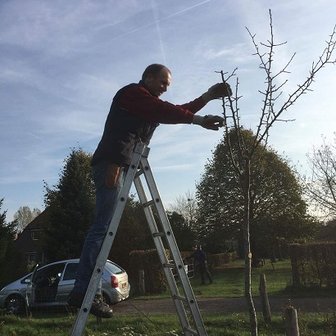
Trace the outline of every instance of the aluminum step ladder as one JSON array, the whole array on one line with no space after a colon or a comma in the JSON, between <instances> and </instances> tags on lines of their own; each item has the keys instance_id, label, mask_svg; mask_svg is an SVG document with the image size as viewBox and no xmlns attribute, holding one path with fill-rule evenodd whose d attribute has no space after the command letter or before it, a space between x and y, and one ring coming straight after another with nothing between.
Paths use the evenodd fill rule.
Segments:
<instances>
[{"instance_id":1,"label":"aluminum step ladder","mask_svg":"<svg viewBox=\"0 0 336 336\"><path fill-rule=\"evenodd\" d=\"M165 275L184 335L187 336L207 336L207 335L197 302L190 284L188 276L172 230L152 174L148 161L149 148L144 143L138 143L134 151L131 163L127 172L123 186L118 196L117 205L105 237L93 272L81 307L78 313L71 332L70 336L81 336L83 335L89 312L101 278L102 272L112 246L130 191L133 181L135 186L139 199L144 209L145 214ZM147 190L145 190L142 179L146 182ZM177 274L177 279L174 278L173 269ZM168 250L171 257L168 259L166 252ZM178 280L180 283L180 289L177 284Z\"/></svg>"}]
</instances>

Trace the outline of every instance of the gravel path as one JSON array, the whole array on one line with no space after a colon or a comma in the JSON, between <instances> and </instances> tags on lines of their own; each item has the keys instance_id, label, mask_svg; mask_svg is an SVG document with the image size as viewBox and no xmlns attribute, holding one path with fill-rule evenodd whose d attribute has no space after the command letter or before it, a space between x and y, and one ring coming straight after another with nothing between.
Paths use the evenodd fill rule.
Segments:
<instances>
[{"instance_id":1,"label":"gravel path","mask_svg":"<svg viewBox=\"0 0 336 336\"><path fill-rule=\"evenodd\" d=\"M290 300L287 298L274 297L270 299L271 312L282 312L285 306L290 302L298 311L309 312L329 312L336 311L336 298L297 298ZM172 299L157 299L149 300L131 299L120 303L114 307L115 312L119 314L140 313L176 313ZM247 306L244 298L202 298L198 300L199 307L202 313L212 313L221 312L226 313L243 312L247 312ZM255 298L255 303L257 311L261 311L261 307L259 298Z\"/></svg>"}]
</instances>

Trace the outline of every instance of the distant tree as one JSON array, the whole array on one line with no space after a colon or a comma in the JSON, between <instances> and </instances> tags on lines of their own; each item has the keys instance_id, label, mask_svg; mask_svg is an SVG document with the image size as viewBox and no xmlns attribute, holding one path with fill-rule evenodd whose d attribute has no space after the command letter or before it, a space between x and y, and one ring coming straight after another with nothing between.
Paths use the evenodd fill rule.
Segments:
<instances>
[{"instance_id":1,"label":"distant tree","mask_svg":"<svg viewBox=\"0 0 336 336\"><path fill-rule=\"evenodd\" d=\"M311 176L306 179L306 193L309 199L325 217L329 219L336 218L336 134L335 134L333 143L329 144L324 141L320 148L314 148L312 154L308 155L311 168Z\"/></svg>"},{"instance_id":2,"label":"distant tree","mask_svg":"<svg viewBox=\"0 0 336 336\"><path fill-rule=\"evenodd\" d=\"M335 219L328 221L325 225L321 225L319 228L316 239L318 240L327 241L336 241L336 219Z\"/></svg>"},{"instance_id":3,"label":"distant tree","mask_svg":"<svg viewBox=\"0 0 336 336\"><path fill-rule=\"evenodd\" d=\"M10 280L13 272L13 263L12 265L14 251L13 248L13 244L15 236L15 222L7 223L6 219L6 215L7 211L2 211L3 199L0 199L0 271L0 283L1 287Z\"/></svg>"},{"instance_id":4,"label":"distant tree","mask_svg":"<svg viewBox=\"0 0 336 336\"><path fill-rule=\"evenodd\" d=\"M175 202L170 207L172 212L175 212L183 216L183 217L187 222L187 223L192 229L194 227L196 223L197 211L197 203L194 195L189 191L182 195L176 198Z\"/></svg>"},{"instance_id":5,"label":"distant tree","mask_svg":"<svg viewBox=\"0 0 336 336\"><path fill-rule=\"evenodd\" d=\"M58 184L52 188L46 186L45 203L48 208L48 215L49 219L44 240L44 244L48 259L53 260L74 257L79 257L87 231L93 220L95 203L95 190L91 172L91 155L80 149L73 149L66 159ZM153 243L144 214L142 206L135 200L134 196L130 195L120 222L119 226L109 257L124 267L128 267L128 258L130 251L138 249L146 249L154 247Z\"/></svg>"},{"instance_id":6,"label":"distant tree","mask_svg":"<svg viewBox=\"0 0 336 336\"><path fill-rule=\"evenodd\" d=\"M79 257L86 232L93 219L94 205L95 199L94 186L91 174L91 155L85 152L81 149L72 149L71 153L67 157L57 185L51 188L45 183L45 204L49 211L49 220L46 231L44 242L48 260L54 260L73 257Z\"/></svg>"},{"instance_id":7,"label":"distant tree","mask_svg":"<svg viewBox=\"0 0 336 336\"><path fill-rule=\"evenodd\" d=\"M112 247L109 258L118 263L127 270L129 266L129 255L132 250L145 250L154 248L154 244L144 213L142 205L135 199L134 195L130 195L125 207Z\"/></svg>"},{"instance_id":8,"label":"distant tree","mask_svg":"<svg viewBox=\"0 0 336 336\"><path fill-rule=\"evenodd\" d=\"M117 262L126 269L129 267L129 253L134 250L141 250L154 249L155 247L144 212L143 207L135 198L132 194L128 200L115 238L113 244L109 258ZM195 242L195 234L191 229L188 221L180 214L176 212L168 212L167 215L173 230L175 238L180 249L181 250L190 250ZM154 210L154 216L159 226L159 221Z\"/></svg>"},{"instance_id":9,"label":"distant tree","mask_svg":"<svg viewBox=\"0 0 336 336\"><path fill-rule=\"evenodd\" d=\"M313 235L315 227L312 220L307 214L307 207L302 197L302 190L298 178L287 162L270 148L261 146L256 149L253 162L251 162L251 188L250 192L251 200L250 218L251 222L251 244L253 248L255 260L261 256L273 256L274 248L279 240L293 241L297 239L308 238ZM202 244L206 246L208 251L219 252L226 249L225 241L233 238L242 243L243 237L243 226L245 215L244 200L241 194L240 185L240 179L236 176L232 162L229 157L231 153L228 144L228 136L234 153L238 150L236 133L232 129L217 146L214 152L212 160L206 165L205 172L197 188L197 193L200 235L202 239ZM253 142L254 137L252 131L240 129L245 143Z\"/></svg>"},{"instance_id":10,"label":"distant tree","mask_svg":"<svg viewBox=\"0 0 336 336\"><path fill-rule=\"evenodd\" d=\"M16 231L18 232L22 232L27 225L42 212L39 209L35 208L32 210L27 206L21 206L18 211L14 214L14 219L16 222Z\"/></svg>"},{"instance_id":11,"label":"distant tree","mask_svg":"<svg viewBox=\"0 0 336 336\"><path fill-rule=\"evenodd\" d=\"M1 207L2 209L3 201L5 199L0 199L0 263L2 262L6 254L9 243L13 240L15 235L14 228L15 223L7 223L6 221L6 217L7 211L2 212Z\"/></svg>"},{"instance_id":12,"label":"distant tree","mask_svg":"<svg viewBox=\"0 0 336 336\"><path fill-rule=\"evenodd\" d=\"M172 212L168 212L168 218L172 227L176 241L178 246L181 251L190 251L193 247L197 241L197 234L190 225L189 220L184 218L180 213L174 211Z\"/></svg>"}]
</instances>

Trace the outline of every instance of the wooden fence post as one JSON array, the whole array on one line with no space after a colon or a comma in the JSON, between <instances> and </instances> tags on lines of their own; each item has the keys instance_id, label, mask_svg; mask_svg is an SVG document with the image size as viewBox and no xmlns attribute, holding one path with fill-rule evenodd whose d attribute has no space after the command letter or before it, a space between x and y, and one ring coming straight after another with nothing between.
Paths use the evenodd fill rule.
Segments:
<instances>
[{"instance_id":1,"label":"wooden fence post","mask_svg":"<svg viewBox=\"0 0 336 336\"><path fill-rule=\"evenodd\" d=\"M293 308L295 307L289 306L285 309L285 316L286 332L286 336L300 336L299 330L298 319L297 310Z\"/></svg>"},{"instance_id":2,"label":"wooden fence post","mask_svg":"<svg viewBox=\"0 0 336 336\"><path fill-rule=\"evenodd\" d=\"M140 294L144 294L146 293L145 284L145 273L143 269L140 269L139 272L139 288Z\"/></svg>"},{"instance_id":3,"label":"wooden fence post","mask_svg":"<svg viewBox=\"0 0 336 336\"><path fill-rule=\"evenodd\" d=\"M260 274L260 278L259 291L261 299L262 306L262 310L263 316L265 323L270 324L271 322L271 310L268 295L267 291L266 278L265 274Z\"/></svg>"}]
</instances>

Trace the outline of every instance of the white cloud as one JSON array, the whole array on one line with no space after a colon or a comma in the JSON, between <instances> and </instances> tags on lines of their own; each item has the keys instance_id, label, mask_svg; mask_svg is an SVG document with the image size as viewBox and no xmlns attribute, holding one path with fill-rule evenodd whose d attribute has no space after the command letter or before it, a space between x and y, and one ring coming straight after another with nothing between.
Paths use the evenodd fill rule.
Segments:
<instances>
[{"instance_id":1,"label":"white cloud","mask_svg":"<svg viewBox=\"0 0 336 336\"><path fill-rule=\"evenodd\" d=\"M236 63L240 65L247 62L246 51L246 43L238 43L232 46L226 47L215 49L207 45L207 43L201 43L201 45L196 49L198 49L197 53L203 56L206 60L211 61L220 58L222 61L229 60L230 63Z\"/></svg>"}]
</instances>

